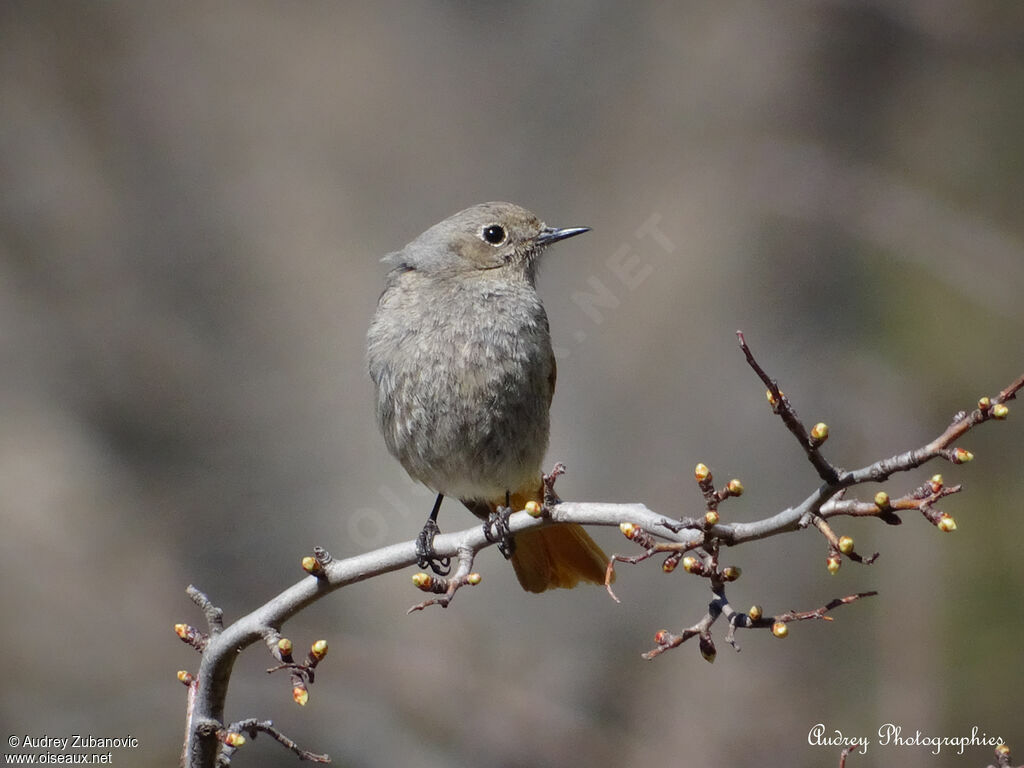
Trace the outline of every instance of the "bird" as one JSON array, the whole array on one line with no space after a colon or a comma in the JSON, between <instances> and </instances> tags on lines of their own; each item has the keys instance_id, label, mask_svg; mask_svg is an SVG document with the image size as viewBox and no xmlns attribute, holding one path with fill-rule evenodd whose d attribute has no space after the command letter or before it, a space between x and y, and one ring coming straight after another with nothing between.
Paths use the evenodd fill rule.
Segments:
<instances>
[{"instance_id":1,"label":"bird","mask_svg":"<svg viewBox=\"0 0 1024 768\"><path fill-rule=\"evenodd\" d=\"M410 476L438 494L417 544L421 562L444 574L431 546L443 497L455 497L484 522L490 540L496 527L502 552L509 558L522 588L533 593L576 586L580 581L604 585L608 557L579 524L558 524L507 535L507 515L532 501L544 503L542 464L549 442L551 405L557 377L548 319L535 285L541 255L553 244L589 231L588 227L552 228L521 206L506 202L489 202L471 206L435 224L398 251L383 257L390 269L367 335L367 366L375 391L376 420L388 449Z\"/></svg>"}]
</instances>

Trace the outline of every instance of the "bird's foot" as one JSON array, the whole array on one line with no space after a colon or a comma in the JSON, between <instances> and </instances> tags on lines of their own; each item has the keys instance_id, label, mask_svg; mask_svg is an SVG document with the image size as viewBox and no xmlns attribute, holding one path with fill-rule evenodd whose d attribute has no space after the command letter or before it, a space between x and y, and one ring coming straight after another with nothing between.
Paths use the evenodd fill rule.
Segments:
<instances>
[{"instance_id":1,"label":"bird's foot","mask_svg":"<svg viewBox=\"0 0 1024 768\"><path fill-rule=\"evenodd\" d=\"M510 506L498 506L496 510L489 515L483 527L485 537L488 541L497 543L498 550L508 560L515 551L515 542L509 527L509 519L513 511Z\"/></svg>"},{"instance_id":2,"label":"bird's foot","mask_svg":"<svg viewBox=\"0 0 1024 768\"><path fill-rule=\"evenodd\" d=\"M434 518L428 518L417 538L416 545L416 551L418 558L418 566L424 569L428 568L439 576L447 576L451 570L450 557L438 557L433 546L433 540L441 532Z\"/></svg>"}]
</instances>

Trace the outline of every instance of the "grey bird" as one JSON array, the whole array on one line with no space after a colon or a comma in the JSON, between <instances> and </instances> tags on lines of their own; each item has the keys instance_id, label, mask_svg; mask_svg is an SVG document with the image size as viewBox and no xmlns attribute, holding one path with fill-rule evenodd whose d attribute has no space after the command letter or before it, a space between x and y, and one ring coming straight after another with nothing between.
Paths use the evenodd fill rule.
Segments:
<instances>
[{"instance_id":1,"label":"grey bird","mask_svg":"<svg viewBox=\"0 0 1024 768\"><path fill-rule=\"evenodd\" d=\"M455 496L478 516L489 520L484 529L491 532L497 513L543 499L541 466L549 441L549 410L555 386L556 370L547 317L535 286L539 257L550 244L587 232L588 227L558 228L547 226L528 210L510 203L494 202L472 206L434 225L399 251L384 257L391 268L368 334L367 366L376 391L376 417L387 447L409 474L439 495L420 539L421 560L442 573L430 547L442 497ZM608 558L579 525L564 524L523 532L503 544L523 588L532 592L575 585L581 580L603 585Z\"/></svg>"}]
</instances>

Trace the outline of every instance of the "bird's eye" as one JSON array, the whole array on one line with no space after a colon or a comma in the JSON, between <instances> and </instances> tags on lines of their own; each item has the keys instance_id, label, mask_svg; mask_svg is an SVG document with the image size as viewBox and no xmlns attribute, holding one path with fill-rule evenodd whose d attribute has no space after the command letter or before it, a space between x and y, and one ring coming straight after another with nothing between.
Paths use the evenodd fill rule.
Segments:
<instances>
[{"instance_id":1,"label":"bird's eye","mask_svg":"<svg viewBox=\"0 0 1024 768\"><path fill-rule=\"evenodd\" d=\"M492 224L485 227L482 231L482 238L488 243L495 246L501 245L507 238L506 230L501 226L497 224Z\"/></svg>"}]
</instances>

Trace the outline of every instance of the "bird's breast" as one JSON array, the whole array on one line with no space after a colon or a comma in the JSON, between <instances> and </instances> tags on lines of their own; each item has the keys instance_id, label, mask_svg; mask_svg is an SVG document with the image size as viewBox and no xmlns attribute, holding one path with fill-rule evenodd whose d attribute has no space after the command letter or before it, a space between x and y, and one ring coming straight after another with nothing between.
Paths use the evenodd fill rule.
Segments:
<instances>
[{"instance_id":1,"label":"bird's breast","mask_svg":"<svg viewBox=\"0 0 1024 768\"><path fill-rule=\"evenodd\" d=\"M507 489L514 490L538 472L547 447L553 359L546 316L533 287L481 285L445 290L397 290L382 297L369 338L369 366L378 394L378 420L389 448L411 475L437 491L462 498L498 498Z\"/></svg>"}]
</instances>

